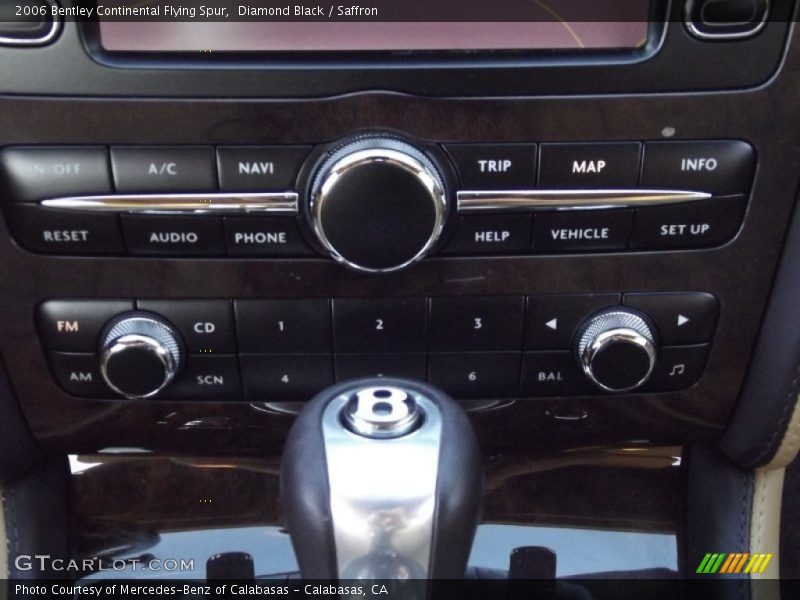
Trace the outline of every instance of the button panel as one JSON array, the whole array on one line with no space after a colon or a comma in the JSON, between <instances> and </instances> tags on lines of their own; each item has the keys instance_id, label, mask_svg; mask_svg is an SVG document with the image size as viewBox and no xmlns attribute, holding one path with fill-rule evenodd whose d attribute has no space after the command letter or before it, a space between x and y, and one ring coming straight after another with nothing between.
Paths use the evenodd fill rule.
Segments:
<instances>
[{"instance_id":1,"label":"button panel","mask_svg":"<svg viewBox=\"0 0 800 600\"><path fill-rule=\"evenodd\" d=\"M698 292L571 295L350 299L141 300L52 300L41 303L36 312L38 331L56 381L68 394L90 398L114 398L97 370L101 332L114 317L135 310L153 314L173 326L188 357L182 370L157 398L178 400L239 401L308 400L331 383L361 377L399 377L429 381L458 398L518 398L600 394L581 371L574 352L576 331L599 310L627 305L650 317L661 345L654 374L643 390L647 392L675 391L695 384L703 374L720 309L714 295Z\"/></svg>"}]
</instances>

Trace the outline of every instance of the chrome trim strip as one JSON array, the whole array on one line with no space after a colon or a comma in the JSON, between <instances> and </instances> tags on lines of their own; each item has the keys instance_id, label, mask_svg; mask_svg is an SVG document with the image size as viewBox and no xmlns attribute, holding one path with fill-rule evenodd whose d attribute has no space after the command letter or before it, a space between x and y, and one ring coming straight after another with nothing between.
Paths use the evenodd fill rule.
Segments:
<instances>
[{"instance_id":1,"label":"chrome trim strip","mask_svg":"<svg viewBox=\"0 0 800 600\"><path fill-rule=\"evenodd\" d=\"M44 34L37 38L22 39L8 36L0 36L0 45L17 46L33 46L44 45L52 41L59 33L62 25L62 21L61 17L52 15L52 8L50 8L47 16L52 18L50 23L50 27ZM53 0L47 0L47 4L51 7L59 4Z\"/></svg>"},{"instance_id":2,"label":"chrome trim strip","mask_svg":"<svg viewBox=\"0 0 800 600\"><path fill-rule=\"evenodd\" d=\"M712 194L696 191L630 189L626 190L559 190L457 191L458 213L498 211L504 212L519 211L596 209L662 205L692 202L711 198Z\"/></svg>"},{"instance_id":3,"label":"chrome trim strip","mask_svg":"<svg viewBox=\"0 0 800 600\"><path fill-rule=\"evenodd\" d=\"M768 22L769 14L771 9L769 0L767 0L764 15L761 21L755 24L753 28L745 31L733 33L712 33L699 30L691 17L694 9L695 0L687 0L684 11L684 23L686 27L692 35L700 39L713 41L743 39L754 36L762 31Z\"/></svg>"},{"instance_id":4,"label":"chrome trim strip","mask_svg":"<svg viewBox=\"0 0 800 600\"><path fill-rule=\"evenodd\" d=\"M178 213L195 213L199 214L218 213L266 213L295 216L298 212L299 195L294 192L273 192L269 193L219 193L197 194L139 194L84 196L47 199L40 202L43 207L92 212Z\"/></svg>"}]
</instances>

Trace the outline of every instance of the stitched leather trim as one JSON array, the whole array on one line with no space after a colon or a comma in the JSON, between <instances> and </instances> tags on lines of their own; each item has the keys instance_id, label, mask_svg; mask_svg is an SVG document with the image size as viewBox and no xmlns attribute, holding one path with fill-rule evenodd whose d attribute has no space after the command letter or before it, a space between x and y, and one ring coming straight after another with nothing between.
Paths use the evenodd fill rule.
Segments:
<instances>
[{"instance_id":1,"label":"stitched leather trim","mask_svg":"<svg viewBox=\"0 0 800 600\"><path fill-rule=\"evenodd\" d=\"M773 556L764 572L759 574L751 574L751 581L779 578L779 560L781 508L781 502L785 469L780 468L771 470L760 469L755 472L754 489L752 508L750 538L750 553L771 553ZM759 600L767 596L772 587L763 584L752 583L751 588L751 597L755 600Z\"/></svg>"},{"instance_id":2,"label":"stitched leather trim","mask_svg":"<svg viewBox=\"0 0 800 600\"><path fill-rule=\"evenodd\" d=\"M781 443L770 462L764 467L767 469L775 469L785 467L794 460L800 450L800 401L796 401L791 417L787 423L785 432Z\"/></svg>"}]
</instances>

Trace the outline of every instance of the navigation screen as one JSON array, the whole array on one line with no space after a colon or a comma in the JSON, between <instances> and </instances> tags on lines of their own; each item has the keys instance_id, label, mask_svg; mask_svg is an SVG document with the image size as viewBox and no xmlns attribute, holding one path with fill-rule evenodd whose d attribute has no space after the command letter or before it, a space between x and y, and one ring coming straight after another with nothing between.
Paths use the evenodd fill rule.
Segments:
<instances>
[{"instance_id":1,"label":"navigation screen","mask_svg":"<svg viewBox=\"0 0 800 600\"><path fill-rule=\"evenodd\" d=\"M318 4L267 2L236 3L230 2L180 4L155 0L151 1L99 0L90 18L98 20L101 45L108 52L243 52L473 50L636 49L646 44L650 3L646 0L495 0L473 3L462 0L408 0L388 2L377 0L361 5Z\"/></svg>"}]
</instances>

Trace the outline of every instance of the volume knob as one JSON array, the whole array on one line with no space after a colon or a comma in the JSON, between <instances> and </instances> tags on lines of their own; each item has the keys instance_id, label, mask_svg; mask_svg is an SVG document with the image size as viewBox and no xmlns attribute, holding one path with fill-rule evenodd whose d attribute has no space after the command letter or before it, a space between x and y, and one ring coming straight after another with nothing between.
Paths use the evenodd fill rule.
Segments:
<instances>
[{"instance_id":1,"label":"volume knob","mask_svg":"<svg viewBox=\"0 0 800 600\"><path fill-rule=\"evenodd\" d=\"M577 351L578 359L584 373L597 386L604 391L617 392L631 391L640 387L648 380L654 369L657 354L655 337L652 329L644 317L632 311L623 309L607 309L595 315L584 324L578 336Z\"/></svg>"},{"instance_id":2,"label":"volume knob","mask_svg":"<svg viewBox=\"0 0 800 600\"><path fill-rule=\"evenodd\" d=\"M406 142L389 137L366 137L345 144L331 153L322 163L312 180L309 196L309 215L315 234L324 248L336 261L356 270L376 273L400 270L424 257L435 245L444 227L448 205L443 177L436 165L422 150Z\"/></svg>"},{"instance_id":3,"label":"volume knob","mask_svg":"<svg viewBox=\"0 0 800 600\"><path fill-rule=\"evenodd\" d=\"M109 323L103 336L100 351L100 371L107 385L115 392L129 399L139 399L148 398L156 395L172 382L180 368L182 360L180 343L178 334L170 324L157 316L146 313L130 313Z\"/></svg>"}]
</instances>

